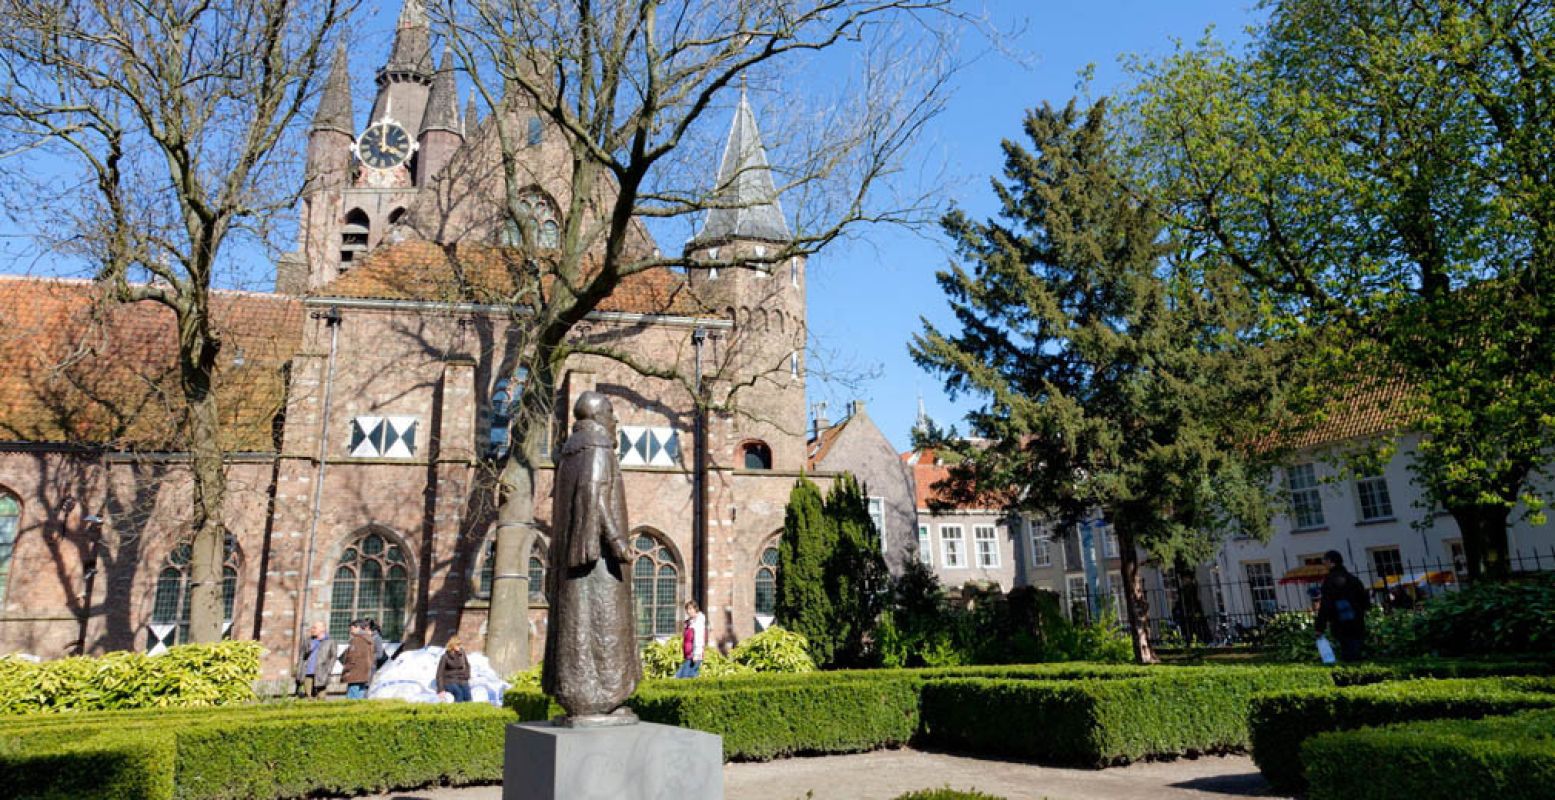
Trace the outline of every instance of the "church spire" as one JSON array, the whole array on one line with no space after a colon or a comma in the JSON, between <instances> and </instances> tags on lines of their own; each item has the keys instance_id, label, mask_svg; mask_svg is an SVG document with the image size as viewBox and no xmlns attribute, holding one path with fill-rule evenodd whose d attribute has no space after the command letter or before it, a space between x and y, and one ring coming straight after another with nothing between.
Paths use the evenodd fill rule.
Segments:
<instances>
[{"instance_id":1,"label":"church spire","mask_svg":"<svg viewBox=\"0 0 1555 800\"><path fill-rule=\"evenodd\" d=\"M473 134L479 123L478 110L475 90L471 89L462 121L463 131L466 138L470 137Z\"/></svg>"},{"instance_id":2,"label":"church spire","mask_svg":"<svg viewBox=\"0 0 1555 800\"><path fill-rule=\"evenodd\" d=\"M790 241L791 235L779 204L767 156L743 85L717 175L714 203L694 241L703 245L731 239L749 239L777 242Z\"/></svg>"},{"instance_id":3,"label":"church spire","mask_svg":"<svg viewBox=\"0 0 1555 800\"><path fill-rule=\"evenodd\" d=\"M432 73L432 62L430 50L430 25L423 0L404 0L398 20L394 42L389 59L383 71L389 73L399 72L427 76ZM380 74L380 83L385 79Z\"/></svg>"},{"instance_id":4,"label":"church spire","mask_svg":"<svg viewBox=\"0 0 1555 800\"><path fill-rule=\"evenodd\" d=\"M450 49L445 47L441 65L433 79L421 125L420 134L433 130L444 130L462 135L462 127L460 123L457 100L457 88L454 74L453 57Z\"/></svg>"},{"instance_id":5,"label":"church spire","mask_svg":"<svg viewBox=\"0 0 1555 800\"><path fill-rule=\"evenodd\" d=\"M310 131L335 130L354 137L355 128L346 50L343 41L337 49Z\"/></svg>"}]
</instances>

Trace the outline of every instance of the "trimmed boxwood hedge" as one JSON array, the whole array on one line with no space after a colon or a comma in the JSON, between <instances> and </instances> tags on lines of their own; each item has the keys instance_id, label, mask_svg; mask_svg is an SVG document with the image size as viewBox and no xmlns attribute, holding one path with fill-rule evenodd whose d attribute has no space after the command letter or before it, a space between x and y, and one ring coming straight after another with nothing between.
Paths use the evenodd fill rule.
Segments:
<instances>
[{"instance_id":1,"label":"trimmed boxwood hedge","mask_svg":"<svg viewBox=\"0 0 1555 800\"><path fill-rule=\"evenodd\" d=\"M1321 690L1272 693L1253 699L1249 719L1253 760L1272 785L1281 791L1298 792L1305 786L1301 757L1302 744L1316 734L1400 722L1449 718L1475 718L1555 705L1555 680L1545 678L1418 680Z\"/></svg>"},{"instance_id":2,"label":"trimmed boxwood hedge","mask_svg":"<svg viewBox=\"0 0 1555 800\"><path fill-rule=\"evenodd\" d=\"M1302 747L1302 759L1308 766L1311 800L1416 800L1433 797L1453 798L1492 797L1502 800L1539 800L1550 797L1555 783L1555 711L1546 710L1473 720L1444 720L1316 735Z\"/></svg>"},{"instance_id":3,"label":"trimmed boxwood hedge","mask_svg":"<svg viewBox=\"0 0 1555 800\"><path fill-rule=\"evenodd\" d=\"M1388 681L1428 678L1444 679L1457 678L1483 678L1509 676L1555 676L1555 661L1543 660L1471 660L1424 658L1399 661L1340 666L1333 670L1334 683L1338 686L1366 685Z\"/></svg>"},{"instance_id":4,"label":"trimmed boxwood hedge","mask_svg":"<svg viewBox=\"0 0 1555 800\"><path fill-rule=\"evenodd\" d=\"M234 640L216 643L179 645L158 656L126 651L91 657L75 657L37 663L16 657L0 657L0 715L121 709L213 706L239 703L253 699L252 683L258 678L261 647L257 641Z\"/></svg>"},{"instance_id":5,"label":"trimmed boxwood hedge","mask_svg":"<svg viewBox=\"0 0 1555 800\"><path fill-rule=\"evenodd\" d=\"M12 718L0 727L0 785L16 798L124 798L135 800L304 797L314 794L353 794L444 783L461 784L501 780L504 726L514 721L510 713L481 704L422 705L385 701L342 703L294 703L207 710Z\"/></svg>"},{"instance_id":6,"label":"trimmed boxwood hedge","mask_svg":"<svg viewBox=\"0 0 1555 800\"><path fill-rule=\"evenodd\" d=\"M1025 681L972 678L931 680L924 685L922 707L922 741L935 746L1083 766L1102 766L1151 757L1217 752L1247 745L1247 707L1256 693L1280 689L1310 688L1330 685L1328 673L1318 668L1183 668L1140 678L1067 681Z\"/></svg>"}]
</instances>

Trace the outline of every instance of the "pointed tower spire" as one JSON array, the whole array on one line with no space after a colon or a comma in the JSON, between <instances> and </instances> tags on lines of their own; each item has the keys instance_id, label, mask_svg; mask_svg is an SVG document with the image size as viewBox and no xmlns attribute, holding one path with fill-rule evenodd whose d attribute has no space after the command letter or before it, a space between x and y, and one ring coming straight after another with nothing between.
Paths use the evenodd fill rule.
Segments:
<instances>
[{"instance_id":1,"label":"pointed tower spire","mask_svg":"<svg viewBox=\"0 0 1555 800\"><path fill-rule=\"evenodd\" d=\"M354 136L355 127L345 44L341 42L337 50L310 131L333 130Z\"/></svg>"},{"instance_id":2,"label":"pointed tower spire","mask_svg":"<svg viewBox=\"0 0 1555 800\"><path fill-rule=\"evenodd\" d=\"M732 239L750 239L784 243L792 238L779 204L769 164L754 115L743 86L718 171L714 199L715 208L709 210L702 228L693 240L697 245Z\"/></svg>"},{"instance_id":3,"label":"pointed tower spire","mask_svg":"<svg viewBox=\"0 0 1555 800\"><path fill-rule=\"evenodd\" d=\"M454 72L451 48L445 47L441 65L433 79L421 125L420 133L436 130L443 130L462 135L457 102L457 89Z\"/></svg>"},{"instance_id":4,"label":"pointed tower spire","mask_svg":"<svg viewBox=\"0 0 1555 800\"><path fill-rule=\"evenodd\" d=\"M404 0L398 20L393 47L385 69L386 72L410 72L429 74L433 71L430 49L430 25L423 0Z\"/></svg>"},{"instance_id":5,"label":"pointed tower spire","mask_svg":"<svg viewBox=\"0 0 1555 800\"><path fill-rule=\"evenodd\" d=\"M473 134L479 123L478 110L475 91L472 87L468 100L462 121L463 131L464 135L468 137Z\"/></svg>"},{"instance_id":6,"label":"pointed tower spire","mask_svg":"<svg viewBox=\"0 0 1555 800\"><path fill-rule=\"evenodd\" d=\"M922 393L919 391L917 401L917 414L915 424L913 430L920 434L924 434L928 432L930 427L930 423Z\"/></svg>"}]
</instances>

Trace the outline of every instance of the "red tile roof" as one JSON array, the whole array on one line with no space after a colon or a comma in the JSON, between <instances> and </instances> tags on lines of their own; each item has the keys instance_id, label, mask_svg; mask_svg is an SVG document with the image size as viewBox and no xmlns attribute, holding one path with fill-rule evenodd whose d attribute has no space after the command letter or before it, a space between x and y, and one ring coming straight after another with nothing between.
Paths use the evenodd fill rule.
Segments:
<instances>
[{"instance_id":1,"label":"red tile roof","mask_svg":"<svg viewBox=\"0 0 1555 800\"><path fill-rule=\"evenodd\" d=\"M1334 393L1332 401L1318 413L1315 420L1285 435L1285 446L1298 450L1319 447L1349 440L1393 432L1409 428L1418 418L1419 409L1412 399L1409 383L1401 377L1367 379L1358 384Z\"/></svg>"},{"instance_id":2,"label":"red tile roof","mask_svg":"<svg viewBox=\"0 0 1555 800\"><path fill-rule=\"evenodd\" d=\"M956 501L934 485L950 478L951 466L942 462L933 447L901 454L901 459L912 469L916 495L916 508L923 512L931 509L931 502L940 510L971 511L998 511L1007 505L995 495L986 495L969 501Z\"/></svg>"},{"instance_id":3,"label":"red tile roof","mask_svg":"<svg viewBox=\"0 0 1555 800\"><path fill-rule=\"evenodd\" d=\"M824 460L829 453L845 427L853 417L849 417L836 424L820 430L816 437L807 442L807 469L811 471L818 471L820 462Z\"/></svg>"},{"instance_id":4,"label":"red tile roof","mask_svg":"<svg viewBox=\"0 0 1555 800\"><path fill-rule=\"evenodd\" d=\"M413 240L379 248L336 280L310 294L325 297L490 304L512 302L527 263L517 250L474 244L443 245L423 240ZM707 315L709 310L697 303L684 280L670 269L652 269L627 276L610 296L601 301L596 311L684 316Z\"/></svg>"},{"instance_id":5,"label":"red tile roof","mask_svg":"<svg viewBox=\"0 0 1555 800\"><path fill-rule=\"evenodd\" d=\"M6 366L0 381L0 441L88 445L147 450L185 450L180 428L183 406L177 382L174 317L170 309L148 302L121 305L105 301L98 287L89 281L0 276L0 362ZM272 421L285 402L285 366L296 352L301 338L303 311L297 299L241 292L213 293L213 325L224 343L215 383L226 450L233 451L272 451Z\"/></svg>"}]
</instances>

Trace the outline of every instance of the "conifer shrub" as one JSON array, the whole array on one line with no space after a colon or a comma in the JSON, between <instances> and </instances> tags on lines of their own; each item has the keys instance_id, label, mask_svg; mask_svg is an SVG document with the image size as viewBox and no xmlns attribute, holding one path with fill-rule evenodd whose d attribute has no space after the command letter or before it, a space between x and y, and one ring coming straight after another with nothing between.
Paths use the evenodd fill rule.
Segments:
<instances>
[{"instance_id":1,"label":"conifer shrub","mask_svg":"<svg viewBox=\"0 0 1555 800\"><path fill-rule=\"evenodd\" d=\"M29 713L228 705L253 700L252 684L259 676L260 643L236 640L210 644L179 645L156 657L134 652L115 652L95 657L76 657L35 663L15 657L0 658L0 715Z\"/></svg>"},{"instance_id":2,"label":"conifer shrub","mask_svg":"<svg viewBox=\"0 0 1555 800\"><path fill-rule=\"evenodd\" d=\"M1549 797L1555 782L1555 711L1545 710L1472 720L1442 720L1315 735L1302 746L1302 760L1307 766L1311 800L1415 800L1426 797L1493 797L1499 800L1535 800Z\"/></svg>"},{"instance_id":3,"label":"conifer shrub","mask_svg":"<svg viewBox=\"0 0 1555 800\"><path fill-rule=\"evenodd\" d=\"M1282 791L1298 792L1306 785L1301 752L1303 742L1321 733L1401 722L1451 718L1478 718L1536 708L1555 707L1555 681L1538 678L1397 681L1360 686L1276 692L1257 697L1251 703L1248 720L1253 759L1271 785Z\"/></svg>"}]
</instances>

